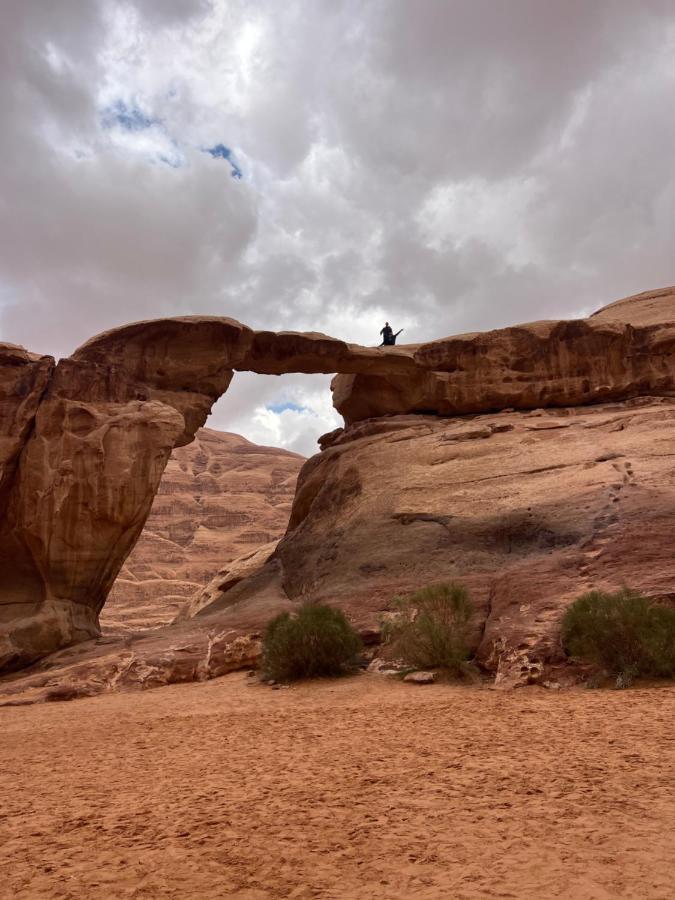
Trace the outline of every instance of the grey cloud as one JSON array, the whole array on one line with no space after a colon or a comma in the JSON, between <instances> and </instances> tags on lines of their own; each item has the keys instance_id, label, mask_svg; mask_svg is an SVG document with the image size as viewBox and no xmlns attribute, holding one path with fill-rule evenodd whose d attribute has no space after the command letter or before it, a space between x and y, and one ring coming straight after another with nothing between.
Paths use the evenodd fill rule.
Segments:
<instances>
[{"instance_id":1,"label":"grey cloud","mask_svg":"<svg viewBox=\"0 0 675 900\"><path fill-rule=\"evenodd\" d=\"M206 14L212 5L208 0L131 0L130 5L134 6L151 27L170 26L187 22L192 18L201 14Z\"/></svg>"},{"instance_id":2,"label":"grey cloud","mask_svg":"<svg viewBox=\"0 0 675 900\"><path fill-rule=\"evenodd\" d=\"M316 0L262 1L138 0L128 5L110 2L12 0L4 5L0 50L0 152L0 338L62 354L93 333L131 319L196 312L228 314L258 327L324 330L346 339L375 343L383 317L399 323L410 341L530 319L582 314L617 297L675 281L675 174L671 163L675 137L675 1L573 0L568 3L410 0ZM247 380L234 388L228 416L241 427L287 389L273 380L257 391ZM118 100L136 104L157 124L133 133L103 125L103 109ZM232 149L245 177L232 180L228 164L201 151L220 142ZM300 379L295 389L319 409L323 402L316 386ZM318 422L306 421L318 433L333 421L322 406ZM161 162L168 152L183 161L178 169ZM307 441L289 430L287 440Z\"/></svg>"}]
</instances>

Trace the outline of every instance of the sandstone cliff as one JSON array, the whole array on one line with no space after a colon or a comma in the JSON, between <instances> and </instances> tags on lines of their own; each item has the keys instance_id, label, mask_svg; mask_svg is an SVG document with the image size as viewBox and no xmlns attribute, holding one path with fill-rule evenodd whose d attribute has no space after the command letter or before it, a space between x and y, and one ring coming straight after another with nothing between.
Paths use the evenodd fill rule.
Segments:
<instances>
[{"instance_id":1,"label":"sandstone cliff","mask_svg":"<svg viewBox=\"0 0 675 900\"><path fill-rule=\"evenodd\" d=\"M306 463L301 473L288 532L267 564L253 578L219 594L211 589L200 616L217 615L220 622L259 628L273 606L321 600L341 606L363 630L374 629L395 596L443 580L454 579L468 586L477 609L473 639L480 661L504 682L543 678L544 668L562 661L558 624L566 605L586 590L634 585L656 597L675 600L675 564L669 536L675 527L675 472L672 464L675 439L675 399L639 399L622 403L521 413L507 412L456 420L404 416L352 425L323 452Z\"/></svg>"},{"instance_id":2,"label":"sandstone cliff","mask_svg":"<svg viewBox=\"0 0 675 900\"><path fill-rule=\"evenodd\" d=\"M336 376L332 384L334 404L348 424L368 418L399 414L420 413L450 416L496 411L508 408L523 409L557 406L577 406L650 394L666 394L674 392L673 371L675 351L675 287L621 300L586 320L537 322L480 333L458 335L407 349L415 366L412 373L394 368L384 374L372 372Z\"/></svg>"},{"instance_id":3,"label":"sandstone cliff","mask_svg":"<svg viewBox=\"0 0 675 900\"><path fill-rule=\"evenodd\" d=\"M256 445L237 435L201 428L191 445L175 449L165 470L147 522L139 540L118 576L101 615L102 629L117 632L135 630L167 624L182 610L189 598L217 573L242 556L257 556L261 546L266 546L268 556L286 530L298 473L305 458L288 451Z\"/></svg>"},{"instance_id":4,"label":"sandstone cliff","mask_svg":"<svg viewBox=\"0 0 675 900\"><path fill-rule=\"evenodd\" d=\"M323 335L257 332L229 319L196 317L135 323L94 338L52 370L53 362L5 344L0 353L0 465L0 670L22 666L59 647L99 635L98 617L120 568L140 535L172 449L188 444L237 369L261 372L338 372L333 396L351 429L325 440L326 452L307 463L294 508L292 533L258 575L253 598L253 582L239 583L224 601L215 587L199 615L223 614L236 632L234 607L246 625L305 596L323 596L330 577L335 598L351 590L338 571L350 529L364 510L378 511L405 531L381 529L374 516L374 543L363 559L364 535L354 546L348 565L384 566L371 586L373 597L408 584L386 555L388 541L399 541L396 557L409 555L409 526L442 528L458 541L451 519L446 526L414 518L419 515L461 516L417 495L413 475L418 464L404 451L410 435L397 435L398 452L377 464L379 486L371 498L368 464L351 451L410 423L392 421L392 414L426 414L413 426L432 430L439 442L455 443L469 420L443 421L438 416L492 415L506 409L560 408L563 412L549 417L598 415L599 404L642 397L675 397L675 289L670 288L622 301L584 321L536 323L401 348L360 348ZM517 420L498 421L514 428L493 432L491 419L476 420L490 438L470 446L501 446L501 433L518 435L502 453L523 456L530 435L518 430ZM430 498L443 464L425 443L414 452L429 461L423 468ZM492 541L490 523L464 523L476 528L476 552L484 564L483 543ZM412 542L416 555L409 582L419 582L419 548ZM578 509L579 515L596 516L598 499ZM542 524L561 515L556 509L542 511ZM545 453L533 462L532 469L549 467ZM586 521L566 536L589 534ZM477 483L496 480L478 471L472 477ZM480 654L487 660L491 652L482 637ZM387 495L399 498L395 508L385 505ZM363 614L374 611L364 596ZM534 532L547 531L535 519ZM238 603L248 589L250 602ZM497 497L485 500L496 508Z\"/></svg>"},{"instance_id":5,"label":"sandstone cliff","mask_svg":"<svg viewBox=\"0 0 675 900\"><path fill-rule=\"evenodd\" d=\"M32 429L36 412L53 370L54 361L49 357L42 357L29 353L21 347L0 343L0 509L4 509L7 497L16 473L20 454Z\"/></svg>"},{"instance_id":6,"label":"sandstone cliff","mask_svg":"<svg viewBox=\"0 0 675 900\"><path fill-rule=\"evenodd\" d=\"M354 425L302 468L289 531L267 562L265 550L234 578L219 576L194 600L194 618L127 639L91 641L50 656L32 674L0 684L0 705L70 697L210 678L255 662L260 651L258 636L271 616L310 599L340 604L364 634L376 635L381 617L397 595L440 580L455 579L468 586L476 607L472 642L480 661L502 687L564 679L559 620L567 604L586 589L631 585L670 603L675 600L675 566L670 539L675 525L675 471L672 464L675 435L675 399L641 398L620 403L528 413L505 412L458 421L406 416Z\"/></svg>"}]
</instances>

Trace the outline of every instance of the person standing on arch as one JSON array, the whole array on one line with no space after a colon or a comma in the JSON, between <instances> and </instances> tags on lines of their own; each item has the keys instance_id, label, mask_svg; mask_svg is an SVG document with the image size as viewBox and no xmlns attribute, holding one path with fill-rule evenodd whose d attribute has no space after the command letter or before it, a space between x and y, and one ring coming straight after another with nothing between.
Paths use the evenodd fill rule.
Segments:
<instances>
[{"instance_id":1,"label":"person standing on arch","mask_svg":"<svg viewBox=\"0 0 675 900\"><path fill-rule=\"evenodd\" d=\"M403 330L401 328L398 332L394 333L388 322L386 322L380 333L383 339L380 346L392 346L396 344L396 339Z\"/></svg>"}]
</instances>

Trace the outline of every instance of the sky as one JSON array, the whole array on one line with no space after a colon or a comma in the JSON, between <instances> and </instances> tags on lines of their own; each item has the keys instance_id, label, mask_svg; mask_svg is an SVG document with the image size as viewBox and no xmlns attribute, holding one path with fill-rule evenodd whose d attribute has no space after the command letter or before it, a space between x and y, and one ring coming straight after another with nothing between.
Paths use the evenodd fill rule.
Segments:
<instances>
[{"instance_id":1,"label":"sky","mask_svg":"<svg viewBox=\"0 0 675 900\"><path fill-rule=\"evenodd\" d=\"M185 314L228 315L256 328L321 331L351 342L374 344L386 319L411 342L538 319L581 316L622 296L675 283L675 0L188 0L2 0L0 53L0 339L61 357L99 331L134 320ZM315 452L317 436L342 424L330 402L329 376L262 376L241 373L215 408L208 425L306 454Z\"/></svg>"}]
</instances>

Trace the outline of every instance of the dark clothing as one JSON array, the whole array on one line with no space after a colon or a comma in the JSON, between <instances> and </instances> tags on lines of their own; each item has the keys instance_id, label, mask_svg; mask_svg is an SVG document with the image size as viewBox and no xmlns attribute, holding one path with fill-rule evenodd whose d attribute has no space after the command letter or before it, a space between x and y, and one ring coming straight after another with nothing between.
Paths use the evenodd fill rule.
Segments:
<instances>
[{"instance_id":1,"label":"dark clothing","mask_svg":"<svg viewBox=\"0 0 675 900\"><path fill-rule=\"evenodd\" d=\"M396 339L403 329L401 329L394 334L392 329L389 325L385 325L380 333L382 335L383 339L381 346L392 346L396 344Z\"/></svg>"},{"instance_id":2,"label":"dark clothing","mask_svg":"<svg viewBox=\"0 0 675 900\"><path fill-rule=\"evenodd\" d=\"M392 328L388 325L385 325L380 333L383 338L382 345L391 345L395 344L395 339Z\"/></svg>"}]
</instances>

